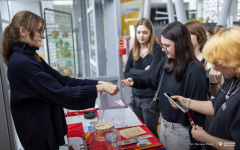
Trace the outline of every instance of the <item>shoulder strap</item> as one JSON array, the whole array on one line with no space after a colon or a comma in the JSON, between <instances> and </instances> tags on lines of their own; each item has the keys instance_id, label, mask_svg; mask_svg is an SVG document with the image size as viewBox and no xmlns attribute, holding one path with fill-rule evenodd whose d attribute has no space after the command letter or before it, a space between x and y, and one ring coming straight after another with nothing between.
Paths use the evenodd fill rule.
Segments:
<instances>
[{"instance_id":1,"label":"shoulder strap","mask_svg":"<svg viewBox=\"0 0 240 150\"><path fill-rule=\"evenodd\" d=\"M154 96L153 101L155 101L159 100L159 94L161 87L162 80L164 75L164 70L163 73L162 73L160 81L156 92Z\"/></svg>"},{"instance_id":2,"label":"shoulder strap","mask_svg":"<svg viewBox=\"0 0 240 150\"><path fill-rule=\"evenodd\" d=\"M204 65L206 68L207 62L207 61L205 60Z\"/></svg>"},{"instance_id":3,"label":"shoulder strap","mask_svg":"<svg viewBox=\"0 0 240 150\"><path fill-rule=\"evenodd\" d=\"M207 62L204 57L201 61L204 65L206 68Z\"/></svg>"}]
</instances>

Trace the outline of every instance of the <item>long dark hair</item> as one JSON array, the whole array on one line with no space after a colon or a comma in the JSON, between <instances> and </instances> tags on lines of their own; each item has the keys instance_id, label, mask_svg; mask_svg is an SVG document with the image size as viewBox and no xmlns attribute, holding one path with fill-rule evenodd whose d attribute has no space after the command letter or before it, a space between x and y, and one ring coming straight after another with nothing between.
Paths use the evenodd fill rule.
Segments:
<instances>
[{"instance_id":1,"label":"long dark hair","mask_svg":"<svg viewBox=\"0 0 240 150\"><path fill-rule=\"evenodd\" d=\"M20 28L23 27L30 33L30 38L33 39L34 34L37 30L39 23L41 23L41 28L43 31L46 27L46 23L44 19L37 15L29 11L21 11L17 13L16 13L13 18L10 25L8 25L5 29L3 33L2 40L1 52L5 64L8 65L8 62L13 52L14 42L15 41L20 40ZM42 61L41 60L38 54L36 52L35 56L38 62Z\"/></svg>"},{"instance_id":2,"label":"long dark hair","mask_svg":"<svg viewBox=\"0 0 240 150\"><path fill-rule=\"evenodd\" d=\"M196 57L194 53L193 46L191 40L190 34L187 28L181 23L177 21L174 21L174 22L168 25L162 32L161 36L162 36L167 39L173 41L175 46L175 58L173 59L167 59L164 66L164 70L168 73L174 71L174 75L176 79L178 82L181 81L182 78L189 64L194 62L200 66L201 66L203 70L204 68L202 64Z\"/></svg>"}]
</instances>

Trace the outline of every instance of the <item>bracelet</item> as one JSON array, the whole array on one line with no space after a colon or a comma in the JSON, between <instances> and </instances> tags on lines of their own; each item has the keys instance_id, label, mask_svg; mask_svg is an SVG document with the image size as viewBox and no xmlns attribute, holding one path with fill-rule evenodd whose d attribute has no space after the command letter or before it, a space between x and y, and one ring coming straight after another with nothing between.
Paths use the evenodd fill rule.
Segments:
<instances>
[{"instance_id":1,"label":"bracelet","mask_svg":"<svg viewBox=\"0 0 240 150\"><path fill-rule=\"evenodd\" d=\"M209 83L209 85L217 85L219 83Z\"/></svg>"},{"instance_id":2,"label":"bracelet","mask_svg":"<svg viewBox=\"0 0 240 150\"><path fill-rule=\"evenodd\" d=\"M191 99L189 98L188 97L189 100L187 108L189 110L190 103Z\"/></svg>"}]
</instances>

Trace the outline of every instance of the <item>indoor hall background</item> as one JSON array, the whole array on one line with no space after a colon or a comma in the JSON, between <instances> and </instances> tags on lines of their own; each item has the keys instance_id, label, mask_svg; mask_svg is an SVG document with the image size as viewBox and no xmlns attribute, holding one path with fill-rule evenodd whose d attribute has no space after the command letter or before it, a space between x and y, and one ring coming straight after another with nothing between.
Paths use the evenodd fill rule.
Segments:
<instances>
[{"instance_id":1,"label":"indoor hall background","mask_svg":"<svg viewBox=\"0 0 240 150\"><path fill-rule=\"evenodd\" d=\"M3 29L9 24L12 16L19 10L29 10L43 16L43 12L44 8L49 8L71 13L73 14L74 40L75 46L74 50L76 58L79 62L76 63L76 71L79 77L109 81L119 85L122 88L119 82L123 78L122 74L124 66L121 56L118 55L117 37L123 35L122 33L121 20L118 20L122 17L120 5L128 5L127 11L132 11L129 7L137 11L144 8L142 4L134 4L133 1L125 4L119 3L124 0L95 0L96 3L89 5L90 0L69 0L61 1L52 5L53 0L0 0L0 12L2 17L0 20L1 29ZM6 77L6 68L2 62L0 70L1 72L0 97L1 102L0 104L1 112L0 119L4 121L0 123L1 142L8 142L11 147L15 147L14 142L17 139L14 139L15 134L12 128L11 116L8 104L9 104L8 90L9 88ZM226 0L184 0L184 8L187 15L187 19L192 19L202 17L206 19L208 14L210 14L210 23L216 23L224 3ZM88 14L94 12L98 15L93 15L93 23L100 25L94 27L95 32L99 37L96 39L101 39L97 45L102 46L100 41L104 39L105 53L103 50L97 54L105 54L105 56L98 57L106 61L106 64L103 63L99 68L104 67L105 76L94 77L91 73L91 65L92 65L90 56L91 46L89 42L90 37L89 30L89 20ZM160 40L161 29L168 23L167 4L170 0L134 0L140 2L151 2L151 10L150 17L154 25L156 34ZM232 2L230 12L225 14L229 15L228 20L238 21L240 17L239 4L240 6L239 0L228 0ZM130 104L131 88L124 87L124 93L121 93L124 99L125 97L125 103ZM127 18L129 22L138 20L138 17ZM47 59L48 56L44 48L41 51ZM175 1L171 0L172 2L173 8L177 7ZM177 19L175 9L174 12L174 19ZM196 5L194 7L190 7L194 1ZM100 31L105 31L102 36ZM44 41L44 45L46 48L46 41ZM72 2L71 6L68 2ZM103 21L106 26L103 26ZM2 36L2 30L0 32Z\"/></svg>"}]
</instances>

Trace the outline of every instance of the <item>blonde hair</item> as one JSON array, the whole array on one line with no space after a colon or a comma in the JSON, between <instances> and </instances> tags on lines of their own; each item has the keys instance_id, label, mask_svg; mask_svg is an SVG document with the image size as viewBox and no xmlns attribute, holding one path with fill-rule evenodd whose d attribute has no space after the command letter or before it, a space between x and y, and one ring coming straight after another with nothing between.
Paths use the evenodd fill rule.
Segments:
<instances>
[{"instance_id":1,"label":"blonde hair","mask_svg":"<svg viewBox=\"0 0 240 150\"><path fill-rule=\"evenodd\" d=\"M203 49L203 54L205 59L211 64L220 66L229 67L230 69L238 74L240 74L240 26L234 26L230 28L216 34L209 39L205 45Z\"/></svg>"},{"instance_id":2,"label":"blonde hair","mask_svg":"<svg viewBox=\"0 0 240 150\"><path fill-rule=\"evenodd\" d=\"M136 33L137 31L137 27L140 25L144 25L149 29L150 33L150 35L148 43L148 53L151 53L153 49L153 45L156 43L158 43L158 40L155 34L154 28L152 22L147 18L143 18L139 19L135 27L135 37L132 50L133 52L133 58L134 60L138 60L140 57L140 43L138 42Z\"/></svg>"}]
</instances>

